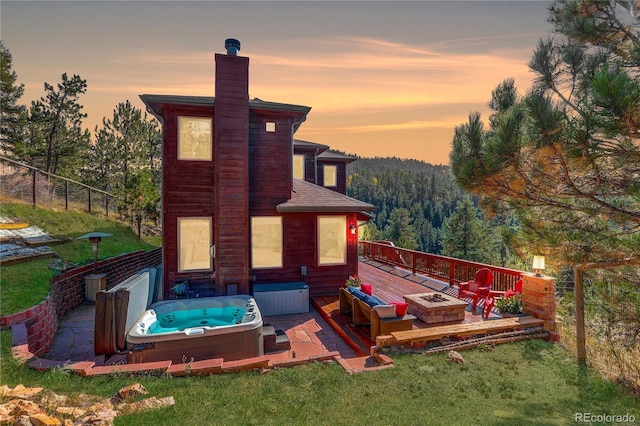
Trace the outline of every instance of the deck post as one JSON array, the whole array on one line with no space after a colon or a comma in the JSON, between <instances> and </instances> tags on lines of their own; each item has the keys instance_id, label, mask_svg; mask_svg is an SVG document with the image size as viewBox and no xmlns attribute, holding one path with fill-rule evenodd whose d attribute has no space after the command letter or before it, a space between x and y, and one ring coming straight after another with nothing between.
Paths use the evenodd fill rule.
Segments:
<instances>
[{"instance_id":1,"label":"deck post","mask_svg":"<svg viewBox=\"0 0 640 426\"><path fill-rule=\"evenodd\" d=\"M556 313L556 302L555 298L556 280L554 277L544 276L538 276L528 273L522 276L523 280L522 297L522 308L524 313L538 318L544 320L544 327L546 331L550 333L552 340L556 335L555 317Z\"/></svg>"}]
</instances>

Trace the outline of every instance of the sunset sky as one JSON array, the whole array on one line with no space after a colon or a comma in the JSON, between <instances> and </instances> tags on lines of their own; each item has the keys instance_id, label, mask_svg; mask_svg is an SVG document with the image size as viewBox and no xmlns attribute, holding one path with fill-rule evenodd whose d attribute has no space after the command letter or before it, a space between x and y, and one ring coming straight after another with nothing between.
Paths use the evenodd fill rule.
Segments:
<instances>
[{"instance_id":1,"label":"sunset sky","mask_svg":"<svg viewBox=\"0 0 640 426\"><path fill-rule=\"evenodd\" d=\"M112 118L115 105L128 99L137 107L144 109L139 94L214 96L214 53L224 53L224 39L232 37L242 41L240 55L250 57L250 97L313 107L308 117L294 137L326 145L359 156L393 156L423 160L435 164L448 164L453 128L466 121L471 111L481 111L485 120L491 92L504 78L513 77L521 94L529 88L533 75L526 66L539 39L551 35L551 26L546 20L549 1L355 1L222 2L216 1L128 1L38 2L2 0L0 7L1 39L13 56L13 69L25 86L24 105L44 95L43 83L58 84L62 73L77 74L87 80L88 90L79 100L88 116L83 124L93 132L103 117Z\"/></svg>"}]
</instances>

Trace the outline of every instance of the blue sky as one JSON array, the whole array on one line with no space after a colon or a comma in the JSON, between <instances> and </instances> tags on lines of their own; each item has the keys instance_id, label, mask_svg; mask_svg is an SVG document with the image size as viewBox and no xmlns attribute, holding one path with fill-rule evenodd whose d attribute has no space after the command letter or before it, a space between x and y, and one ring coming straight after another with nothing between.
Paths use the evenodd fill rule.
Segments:
<instances>
[{"instance_id":1,"label":"blue sky","mask_svg":"<svg viewBox=\"0 0 640 426\"><path fill-rule=\"evenodd\" d=\"M551 34L551 25L546 22L548 1L355 1L222 2L218 1L139 1L17 2L3 0L0 6L1 37L6 47L11 51L18 80L25 85L24 104L43 95L43 83L57 84L62 73L78 74L87 80L88 91L80 100L89 116L84 123L92 132L105 116L110 118L117 103L130 99L138 108L144 108L137 95L145 93L214 96L214 53L224 53L224 39L232 37L242 41L241 55L250 57L250 97L309 106L313 109L295 137L363 156L394 156L424 160L436 164L447 164L454 127L466 121L469 112L480 111L486 117L486 105L496 84L511 76L522 93L530 87L532 75L526 66L539 39Z\"/></svg>"}]
</instances>

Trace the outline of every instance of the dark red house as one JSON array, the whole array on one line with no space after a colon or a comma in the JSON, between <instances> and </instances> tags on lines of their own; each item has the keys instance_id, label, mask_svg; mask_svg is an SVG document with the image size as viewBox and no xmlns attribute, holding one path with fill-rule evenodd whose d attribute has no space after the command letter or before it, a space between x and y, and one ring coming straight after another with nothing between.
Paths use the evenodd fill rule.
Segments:
<instances>
[{"instance_id":1,"label":"dark red house","mask_svg":"<svg viewBox=\"0 0 640 426\"><path fill-rule=\"evenodd\" d=\"M190 287L208 295L251 294L252 284L303 281L309 286L309 295L336 294L349 275L357 274L357 223L368 219L367 211L375 210L374 206L346 196L346 165L354 158L331 152L325 145L294 140L294 134L310 111L310 107L248 99L248 76L249 58L238 56L239 43L229 39L227 54L216 54L215 97L156 95L140 95L148 110L163 124L163 254L164 298L173 298L172 287L188 278Z\"/></svg>"},{"instance_id":2,"label":"dark red house","mask_svg":"<svg viewBox=\"0 0 640 426\"><path fill-rule=\"evenodd\" d=\"M293 168L294 178L317 184L341 193L346 195L346 165L356 160L356 158L345 155L329 150L328 146L306 141L294 140L294 145Z\"/></svg>"}]
</instances>

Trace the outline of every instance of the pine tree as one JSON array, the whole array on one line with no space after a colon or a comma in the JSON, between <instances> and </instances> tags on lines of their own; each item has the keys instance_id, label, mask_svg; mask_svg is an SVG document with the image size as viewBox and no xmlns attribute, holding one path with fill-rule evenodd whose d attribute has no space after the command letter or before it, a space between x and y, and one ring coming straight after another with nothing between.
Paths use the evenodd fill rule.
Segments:
<instances>
[{"instance_id":1,"label":"pine tree","mask_svg":"<svg viewBox=\"0 0 640 426\"><path fill-rule=\"evenodd\" d=\"M3 154L17 160L21 159L21 153L24 149L24 141L26 126L26 108L18 103L24 92L24 84L16 85L17 75L12 69L13 58L10 52L0 39L0 82L1 86L0 95L0 150Z\"/></svg>"},{"instance_id":2,"label":"pine tree","mask_svg":"<svg viewBox=\"0 0 640 426\"><path fill-rule=\"evenodd\" d=\"M397 208L392 211L390 216L389 223L385 229L385 238L393 242L396 246L411 249L416 249L418 245L417 242L417 233L415 227L414 227L408 210L404 208Z\"/></svg>"},{"instance_id":3,"label":"pine tree","mask_svg":"<svg viewBox=\"0 0 640 426\"><path fill-rule=\"evenodd\" d=\"M495 233L481 217L480 211L474 206L469 196L465 196L462 202L459 203L454 213L445 221L441 235L442 253L443 255L460 259L490 264L496 264L500 254Z\"/></svg>"},{"instance_id":4,"label":"pine tree","mask_svg":"<svg viewBox=\"0 0 640 426\"><path fill-rule=\"evenodd\" d=\"M121 218L133 224L135 220L149 219L156 222L159 218L158 203L160 196L160 162L161 132L156 121L147 121L147 115L127 101L116 105L111 119L104 118L102 128L95 128L96 140L89 152L87 164L91 167L86 167L80 172L85 180L102 189L112 192L119 197L118 208Z\"/></svg>"},{"instance_id":5,"label":"pine tree","mask_svg":"<svg viewBox=\"0 0 640 426\"><path fill-rule=\"evenodd\" d=\"M485 130L479 114L471 114L469 122L456 127L451 158L452 168L457 182L469 191L481 197L485 206L494 211L508 210L517 215L531 251L546 254L564 264L601 261L640 255L640 22L629 12L631 3L626 1L578 1L560 0L550 8L550 15L559 37L540 40L528 66L536 75L533 86L525 95L517 95L511 80L506 80L494 92L489 105L493 110L489 128Z\"/></svg>"},{"instance_id":6,"label":"pine tree","mask_svg":"<svg viewBox=\"0 0 640 426\"><path fill-rule=\"evenodd\" d=\"M87 85L85 80L76 74L70 79L65 72L61 78L61 82L56 87L44 82L45 96L36 101L32 102L30 110L27 148L25 154L29 163L50 173L59 174L69 177L75 177L90 143L90 135L87 129L82 130L82 120L87 117L82 111L83 106L78 103L79 97L86 92Z\"/></svg>"}]
</instances>

